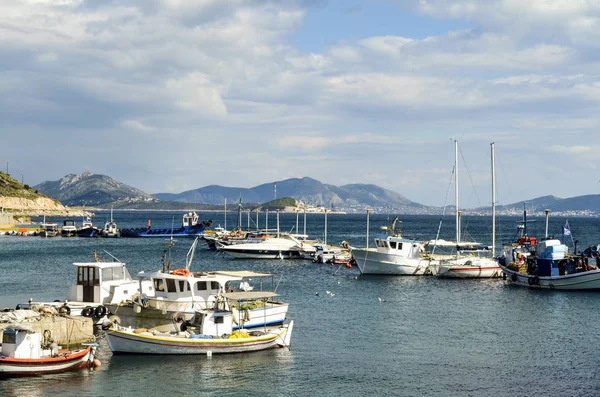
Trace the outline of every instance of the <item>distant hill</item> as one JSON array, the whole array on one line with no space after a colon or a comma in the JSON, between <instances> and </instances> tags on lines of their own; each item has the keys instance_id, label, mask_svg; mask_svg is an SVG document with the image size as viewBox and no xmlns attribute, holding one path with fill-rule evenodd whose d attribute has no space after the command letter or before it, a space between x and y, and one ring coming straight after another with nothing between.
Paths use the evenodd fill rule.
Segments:
<instances>
[{"instance_id":1,"label":"distant hill","mask_svg":"<svg viewBox=\"0 0 600 397\"><path fill-rule=\"evenodd\" d=\"M505 212L519 212L523 211L525 202L525 209L529 212L543 212L546 208L555 213L574 212L587 212L600 214L600 195L587 195L568 198L564 199L551 195L536 198L505 205L497 205L497 210ZM489 211L491 207L483 207L477 210Z\"/></svg>"},{"instance_id":2,"label":"distant hill","mask_svg":"<svg viewBox=\"0 0 600 397\"><path fill-rule=\"evenodd\" d=\"M417 208L425 208L425 206L411 201L400 194L387 190L375 185L363 184L355 184L340 186L329 185L308 177L302 178L293 178L277 182L262 184L252 188L240 188L212 185L176 194L162 193L153 194L154 197L163 200L170 200L184 202L199 202L218 205L224 203L225 199L229 202L237 202L240 196L244 202L266 203L277 197L290 197L308 204L317 206L345 208L361 206L374 206L394 208L410 207Z\"/></svg>"},{"instance_id":3,"label":"distant hill","mask_svg":"<svg viewBox=\"0 0 600 397\"><path fill-rule=\"evenodd\" d=\"M138 202L153 201L154 197L138 189L121 183L110 177L103 175L94 174L90 172L86 172L79 175L69 174L57 181L47 181L33 187L48 196L52 197L60 201L65 205L72 206L100 206L119 201Z\"/></svg>"}]
</instances>

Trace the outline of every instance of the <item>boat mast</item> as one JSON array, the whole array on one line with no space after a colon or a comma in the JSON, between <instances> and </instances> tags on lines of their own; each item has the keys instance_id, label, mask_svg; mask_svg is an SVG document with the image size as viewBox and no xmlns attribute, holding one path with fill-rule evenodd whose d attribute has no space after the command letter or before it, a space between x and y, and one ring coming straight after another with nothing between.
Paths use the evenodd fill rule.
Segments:
<instances>
[{"instance_id":1,"label":"boat mast","mask_svg":"<svg viewBox=\"0 0 600 397\"><path fill-rule=\"evenodd\" d=\"M492 226L492 258L495 258L495 254L496 224L496 200L495 177L495 144L493 141L491 144L491 161L492 183Z\"/></svg>"},{"instance_id":2,"label":"boat mast","mask_svg":"<svg viewBox=\"0 0 600 397\"><path fill-rule=\"evenodd\" d=\"M303 234L306 235L306 209L304 209L304 223Z\"/></svg>"},{"instance_id":3,"label":"boat mast","mask_svg":"<svg viewBox=\"0 0 600 397\"><path fill-rule=\"evenodd\" d=\"M299 213L297 207L296 210L296 226L295 233L298 234L299 234L298 224L299 218Z\"/></svg>"},{"instance_id":4,"label":"boat mast","mask_svg":"<svg viewBox=\"0 0 600 397\"><path fill-rule=\"evenodd\" d=\"M459 214L459 197L458 188L459 184L458 169L458 144L456 140L455 141L455 195L455 199L456 221L456 240L457 246L460 242L461 237L460 234L460 228L459 221L460 223Z\"/></svg>"},{"instance_id":5,"label":"boat mast","mask_svg":"<svg viewBox=\"0 0 600 397\"><path fill-rule=\"evenodd\" d=\"M370 211L371 210L367 209L367 220L366 237L366 249L368 249L369 245L369 217Z\"/></svg>"},{"instance_id":6,"label":"boat mast","mask_svg":"<svg viewBox=\"0 0 600 397\"><path fill-rule=\"evenodd\" d=\"M224 229L227 230L227 200L225 197L224 202Z\"/></svg>"},{"instance_id":7,"label":"boat mast","mask_svg":"<svg viewBox=\"0 0 600 397\"><path fill-rule=\"evenodd\" d=\"M324 229L324 244L327 245L327 210L325 207L324 218L324 224L325 222Z\"/></svg>"}]
</instances>

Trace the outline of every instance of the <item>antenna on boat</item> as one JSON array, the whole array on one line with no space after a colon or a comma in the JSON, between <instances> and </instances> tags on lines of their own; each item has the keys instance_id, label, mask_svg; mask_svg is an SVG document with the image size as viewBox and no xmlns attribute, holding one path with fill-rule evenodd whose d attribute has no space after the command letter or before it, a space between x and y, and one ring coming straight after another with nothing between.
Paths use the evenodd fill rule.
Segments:
<instances>
[{"instance_id":1,"label":"antenna on boat","mask_svg":"<svg viewBox=\"0 0 600 397\"><path fill-rule=\"evenodd\" d=\"M114 261L121 263L123 262L121 260L117 258L109 252L107 250L103 249L104 252L114 259Z\"/></svg>"},{"instance_id":2,"label":"antenna on boat","mask_svg":"<svg viewBox=\"0 0 600 397\"><path fill-rule=\"evenodd\" d=\"M196 236L196 237L186 256L186 270L190 270L189 269L193 260L194 255L197 244L198 244L199 236Z\"/></svg>"}]
</instances>

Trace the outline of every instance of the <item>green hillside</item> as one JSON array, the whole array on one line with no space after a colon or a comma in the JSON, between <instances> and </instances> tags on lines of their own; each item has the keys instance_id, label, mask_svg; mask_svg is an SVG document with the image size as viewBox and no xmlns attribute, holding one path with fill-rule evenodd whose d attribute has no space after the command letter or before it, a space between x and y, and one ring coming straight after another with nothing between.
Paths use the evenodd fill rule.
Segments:
<instances>
[{"instance_id":1,"label":"green hillside","mask_svg":"<svg viewBox=\"0 0 600 397\"><path fill-rule=\"evenodd\" d=\"M28 199L33 200L37 198L43 197L47 197L31 187L16 180L9 175L3 172L0 172L0 196L7 197L15 197Z\"/></svg>"}]
</instances>

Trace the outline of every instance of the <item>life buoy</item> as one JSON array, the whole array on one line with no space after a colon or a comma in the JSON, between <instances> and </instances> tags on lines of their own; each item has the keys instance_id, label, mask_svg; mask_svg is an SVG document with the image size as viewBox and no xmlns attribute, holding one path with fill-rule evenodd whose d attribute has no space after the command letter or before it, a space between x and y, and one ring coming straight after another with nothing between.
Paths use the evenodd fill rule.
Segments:
<instances>
[{"instance_id":1,"label":"life buoy","mask_svg":"<svg viewBox=\"0 0 600 397\"><path fill-rule=\"evenodd\" d=\"M172 273L174 275L183 276L187 276L191 275L191 272L189 270L181 268L177 268L179 269L175 269Z\"/></svg>"},{"instance_id":2,"label":"life buoy","mask_svg":"<svg viewBox=\"0 0 600 397\"><path fill-rule=\"evenodd\" d=\"M101 305L101 306L96 307L94 311L94 316L98 318L100 318L104 317L107 313L107 308Z\"/></svg>"}]
</instances>

